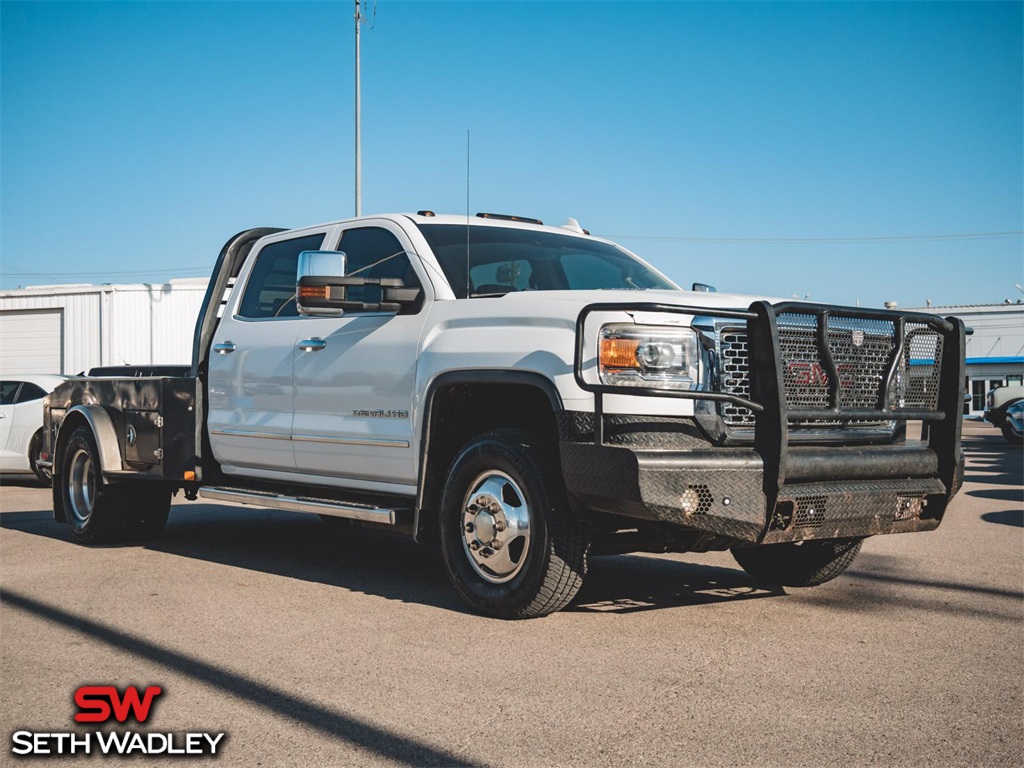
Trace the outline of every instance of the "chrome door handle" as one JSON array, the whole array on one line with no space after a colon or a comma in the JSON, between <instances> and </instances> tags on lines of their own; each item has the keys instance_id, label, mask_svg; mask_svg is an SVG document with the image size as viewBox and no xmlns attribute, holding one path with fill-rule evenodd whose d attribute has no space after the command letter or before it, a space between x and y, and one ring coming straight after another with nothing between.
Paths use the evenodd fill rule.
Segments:
<instances>
[{"instance_id":1,"label":"chrome door handle","mask_svg":"<svg viewBox=\"0 0 1024 768\"><path fill-rule=\"evenodd\" d=\"M226 341L226 342L215 344L213 348L216 353L224 355L235 351L236 345L230 341Z\"/></svg>"},{"instance_id":2,"label":"chrome door handle","mask_svg":"<svg viewBox=\"0 0 1024 768\"><path fill-rule=\"evenodd\" d=\"M319 351L323 349L327 346L327 342L319 338L301 340L298 344L298 348L303 351Z\"/></svg>"}]
</instances>

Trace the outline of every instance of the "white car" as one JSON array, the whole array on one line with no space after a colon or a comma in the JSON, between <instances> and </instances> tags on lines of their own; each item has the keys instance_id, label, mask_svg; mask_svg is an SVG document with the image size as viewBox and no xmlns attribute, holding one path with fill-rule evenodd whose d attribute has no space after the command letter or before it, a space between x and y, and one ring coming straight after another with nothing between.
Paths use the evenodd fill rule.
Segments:
<instances>
[{"instance_id":1,"label":"white car","mask_svg":"<svg viewBox=\"0 0 1024 768\"><path fill-rule=\"evenodd\" d=\"M50 374L22 374L5 378L0 381L0 451L0 472L33 472L42 482L49 484L50 480L35 464L42 446L43 426L43 398L67 378L63 376Z\"/></svg>"}]
</instances>

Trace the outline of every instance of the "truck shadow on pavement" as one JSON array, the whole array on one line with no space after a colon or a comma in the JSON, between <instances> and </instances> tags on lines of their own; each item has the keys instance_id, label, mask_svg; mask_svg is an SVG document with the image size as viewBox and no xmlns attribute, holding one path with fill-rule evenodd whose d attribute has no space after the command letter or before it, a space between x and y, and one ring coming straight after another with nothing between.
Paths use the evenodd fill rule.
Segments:
<instances>
[{"instance_id":1,"label":"truck shadow on pavement","mask_svg":"<svg viewBox=\"0 0 1024 768\"><path fill-rule=\"evenodd\" d=\"M783 588L757 585L738 566L734 569L635 555L594 557L586 581L575 601L567 610L571 612L629 613L667 608L785 596Z\"/></svg>"},{"instance_id":2,"label":"truck shadow on pavement","mask_svg":"<svg viewBox=\"0 0 1024 768\"><path fill-rule=\"evenodd\" d=\"M187 513L171 524L161 539L149 545L152 550L339 587L381 597L461 612L468 612L449 582L438 547L420 546L405 537L377 530L341 529L325 526L315 518L287 513L246 511L220 507L212 514ZM711 567L636 556L595 557L580 595L568 611L622 612L697 605L784 594L780 591L757 589L743 571Z\"/></svg>"},{"instance_id":3,"label":"truck shadow on pavement","mask_svg":"<svg viewBox=\"0 0 1024 768\"><path fill-rule=\"evenodd\" d=\"M10 486L26 488L35 488L40 489L49 487L38 480L34 474L26 473L0 473L0 487L5 486Z\"/></svg>"},{"instance_id":4,"label":"truck shadow on pavement","mask_svg":"<svg viewBox=\"0 0 1024 768\"><path fill-rule=\"evenodd\" d=\"M458 612L468 612L450 585L438 548L418 545L405 537L376 530L338 529L324 525L316 517L294 513L246 509L210 504L175 504L163 535L156 541L142 546L157 552L331 586L403 602L421 604ZM781 589L759 587L738 567L730 569L644 556L629 555L594 557L584 587L569 611L597 613L625 613L785 595ZM2 527L73 544L67 526L53 521L50 511L5 513L0 516ZM129 548L139 544L113 545Z\"/></svg>"}]
</instances>

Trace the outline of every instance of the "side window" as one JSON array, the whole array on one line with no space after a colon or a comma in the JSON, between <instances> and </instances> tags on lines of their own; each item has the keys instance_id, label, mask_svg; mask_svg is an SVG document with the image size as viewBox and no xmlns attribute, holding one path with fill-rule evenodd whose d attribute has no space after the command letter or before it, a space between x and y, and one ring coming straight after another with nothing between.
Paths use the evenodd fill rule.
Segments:
<instances>
[{"instance_id":1,"label":"side window","mask_svg":"<svg viewBox=\"0 0 1024 768\"><path fill-rule=\"evenodd\" d=\"M48 393L36 384L29 382L25 382L18 394L16 402L21 403L27 402L45 397Z\"/></svg>"},{"instance_id":2,"label":"side window","mask_svg":"<svg viewBox=\"0 0 1024 768\"><path fill-rule=\"evenodd\" d=\"M346 254L346 272L349 277L398 278L403 280L406 287L422 287L409 259L397 238L385 229L374 226L346 230L343 234L338 249ZM381 299L381 290L379 286L350 287L346 293L349 300L377 304Z\"/></svg>"},{"instance_id":3,"label":"side window","mask_svg":"<svg viewBox=\"0 0 1024 768\"><path fill-rule=\"evenodd\" d=\"M320 250L325 234L317 234L300 238L273 243L264 247L259 253L245 289L238 313L241 317L250 318L293 317L298 315L295 299L298 255L305 250Z\"/></svg>"},{"instance_id":4,"label":"side window","mask_svg":"<svg viewBox=\"0 0 1024 768\"><path fill-rule=\"evenodd\" d=\"M21 382L13 381L4 381L0 383L0 405L13 405L15 401L15 397Z\"/></svg>"}]
</instances>

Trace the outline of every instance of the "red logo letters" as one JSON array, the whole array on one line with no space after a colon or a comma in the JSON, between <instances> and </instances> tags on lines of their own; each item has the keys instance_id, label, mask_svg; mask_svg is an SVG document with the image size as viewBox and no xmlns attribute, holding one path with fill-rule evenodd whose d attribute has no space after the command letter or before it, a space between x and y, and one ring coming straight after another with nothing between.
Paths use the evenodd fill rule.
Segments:
<instances>
[{"instance_id":1,"label":"red logo letters","mask_svg":"<svg viewBox=\"0 0 1024 768\"><path fill-rule=\"evenodd\" d=\"M827 374L819 363L813 362L795 361L788 364L787 372L792 383L799 386L827 385Z\"/></svg>"},{"instance_id":2,"label":"red logo letters","mask_svg":"<svg viewBox=\"0 0 1024 768\"><path fill-rule=\"evenodd\" d=\"M122 695L111 684L97 686L82 686L75 693L74 699L80 711L74 716L75 721L81 723L103 723L113 718L122 724L131 716L140 724L148 719L153 700L163 692L159 686L148 686L141 698L138 689L134 686L127 687Z\"/></svg>"},{"instance_id":3,"label":"red logo letters","mask_svg":"<svg viewBox=\"0 0 1024 768\"><path fill-rule=\"evenodd\" d=\"M793 361L788 364L786 370L786 383L799 386L823 387L828 385L828 376L822 365L818 362L800 361ZM837 372L840 376L840 383L843 388L851 388L857 385L856 369L852 364L842 363L836 366Z\"/></svg>"}]
</instances>

